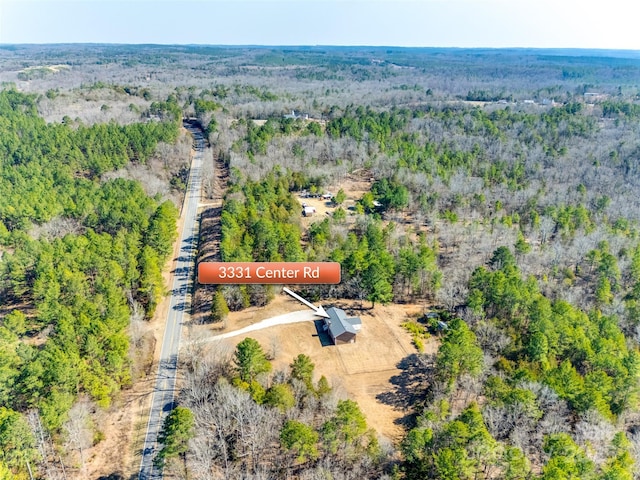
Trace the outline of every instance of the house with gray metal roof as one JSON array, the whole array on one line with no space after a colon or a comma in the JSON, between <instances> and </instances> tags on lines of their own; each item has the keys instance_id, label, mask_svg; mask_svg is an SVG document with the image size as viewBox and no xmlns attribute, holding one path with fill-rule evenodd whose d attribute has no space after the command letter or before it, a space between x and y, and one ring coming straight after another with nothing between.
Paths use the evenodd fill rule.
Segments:
<instances>
[{"instance_id":1,"label":"house with gray metal roof","mask_svg":"<svg viewBox=\"0 0 640 480\"><path fill-rule=\"evenodd\" d=\"M355 342L357 333L361 329L362 323L361 319L358 317L347 317L346 313L341 309L334 307L330 307L325 310L330 317L324 319L325 321L324 329L328 331L328 332L335 345Z\"/></svg>"}]
</instances>

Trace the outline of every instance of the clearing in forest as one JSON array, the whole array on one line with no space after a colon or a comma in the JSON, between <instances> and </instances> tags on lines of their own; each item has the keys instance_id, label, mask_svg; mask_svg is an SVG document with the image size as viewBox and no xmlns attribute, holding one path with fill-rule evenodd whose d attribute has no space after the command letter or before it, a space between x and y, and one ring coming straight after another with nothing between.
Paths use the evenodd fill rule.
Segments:
<instances>
[{"instance_id":1,"label":"clearing in forest","mask_svg":"<svg viewBox=\"0 0 640 480\"><path fill-rule=\"evenodd\" d=\"M407 318L420 312L423 307L415 305L401 305L377 306L373 309L361 308L360 302L342 301L337 302L323 301L325 307L334 304L361 318L363 325L355 343L335 346L324 341L320 332L322 320L284 324L213 342L210 348L220 348L220 343L224 343L233 348L246 337L255 338L272 357L273 371L286 370L294 358L301 353L310 356L315 365L315 381L323 374L341 395L357 401L366 416L368 424L382 436L395 442L403 436L405 417L411 414L411 403L416 393L407 384L418 380L410 377L410 364L416 353L410 336L401 325ZM268 306L260 308L254 307L230 314L222 331L211 325L192 326L190 330L191 338L203 340L216 335L237 330L275 316L299 310L301 304L284 295L279 295ZM425 342L426 353L434 353L437 348L436 339ZM424 379L419 379L424 388Z\"/></svg>"},{"instance_id":2,"label":"clearing in forest","mask_svg":"<svg viewBox=\"0 0 640 480\"><path fill-rule=\"evenodd\" d=\"M356 203L364 194L370 191L373 182L371 174L365 170L360 170L345 176L343 180L332 185L328 185L319 192L316 197L301 195L299 191L296 196L301 205L301 221L303 228L307 229L314 222L321 221L329 215L333 215L334 211L339 207L329 198L322 198L330 194L335 195L341 188L347 197L341 206L347 213L347 220L354 212ZM302 215L302 209L305 205L315 209L315 214L306 217Z\"/></svg>"}]
</instances>

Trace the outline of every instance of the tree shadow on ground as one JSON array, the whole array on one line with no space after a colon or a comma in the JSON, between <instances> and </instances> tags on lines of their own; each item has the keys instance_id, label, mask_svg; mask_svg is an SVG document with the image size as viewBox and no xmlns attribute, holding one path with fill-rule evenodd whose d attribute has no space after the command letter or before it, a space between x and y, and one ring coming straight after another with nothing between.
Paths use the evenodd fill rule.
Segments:
<instances>
[{"instance_id":1,"label":"tree shadow on ground","mask_svg":"<svg viewBox=\"0 0 640 480\"><path fill-rule=\"evenodd\" d=\"M222 211L222 207L211 207L204 210L201 215L199 236L200 240L198 262L207 261L221 261L220 253L218 247L221 240L221 229L220 218Z\"/></svg>"},{"instance_id":2,"label":"tree shadow on ground","mask_svg":"<svg viewBox=\"0 0 640 480\"><path fill-rule=\"evenodd\" d=\"M390 378L390 382L393 386L392 390L380 393L375 398L383 404L389 405L402 412L408 412L407 414L395 421L395 423L409 427L415 423L415 418L414 407L426 398L428 389L434 374L434 362L432 356L420 354L411 354L400 361L396 366L402 372Z\"/></svg>"},{"instance_id":3,"label":"tree shadow on ground","mask_svg":"<svg viewBox=\"0 0 640 480\"><path fill-rule=\"evenodd\" d=\"M221 238L221 227L220 218L222 207L208 207L201 214L200 223L198 253L197 263L204 262L221 261L219 246ZM210 284L202 284L195 280L191 309L192 320L193 324L202 324L210 322L209 312L211 311L213 296L218 286Z\"/></svg>"},{"instance_id":4,"label":"tree shadow on ground","mask_svg":"<svg viewBox=\"0 0 640 480\"><path fill-rule=\"evenodd\" d=\"M186 252L189 254L197 247L198 239L196 236L191 236L189 237L184 239L181 246L180 251L182 252Z\"/></svg>"},{"instance_id":5,"label":"tree shadow on ground","mask_svg":"<svg viewBox=\"0 0 640 480\"><path fill-rule=\"evenodd\" d=\"M183 301L185 302L180 302L176 303L173 307L173 310L178 311L187 312L191 310L191 305L189 302Z\"/></svg>"}]
</instances>

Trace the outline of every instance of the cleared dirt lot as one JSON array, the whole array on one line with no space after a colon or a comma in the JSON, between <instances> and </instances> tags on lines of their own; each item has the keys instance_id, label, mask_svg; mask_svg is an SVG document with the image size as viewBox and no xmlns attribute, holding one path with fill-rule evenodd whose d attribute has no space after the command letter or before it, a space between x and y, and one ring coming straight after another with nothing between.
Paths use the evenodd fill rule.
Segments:
<instances>
[{"instance_id":1,"label":"cleared dirt lot","mask_svg":"<svg viewBox=\"0 0 640 480\"><path fill-rule=\"evenodd\" d=\"M342 206L347 212L347 223L350 223L353 217L356 202L367 192L371 189L372 179L372 174L366 170L359 170L359 171L346 175L342 182L337 184L327 186L321 193L330 193L334 195L341 189L345 192L346 198ZM332 215L337 207L331 200L320 198L301 197L298 193L296 196L301 205L301 209L304 204L316 209L316 214L308 217L301 216L301 223L306 230L314 222L321 221L328 215Z\"/></svg>"},{"instance_id":2,"label":"cleared dirt lot","mask_svg":"<svg viewBox=\"0 0 640 480\"><path fill-rule=\"evenodd\" d=\"M248 336L259 340L265 351L274 353L273 370L286 370L294 357L301 353L309 355L314 362L316 380L322 375L326 376L335 388L343 392L345 396L358 402L366 416L369 424L381 435L391 440L398 440L403 433L402 420L410 411L399 392L398 381L406 371L398 367L416 352L409 335L400 325L407 317L420 311L422 307L411 305L377 306L372 310L357 310L358 303L342 301L334 303L325 300L324 307L335 305L346 310L348 314L360 316L363 322L362 329L358 335L356 343L336 346L329 344L323 334L319 334L320 320L274 326L247 334L213 342L210 348L216 348L219 341L234 346ZM211 336L245 327L269 317L300 309L301 304L280 294L269 306L230 314L225 330L217 330L209 326L193 327L192 334L200 337ZM434 349L435 341L430 339L427 348Z\"/></svg>"}]
</instances>

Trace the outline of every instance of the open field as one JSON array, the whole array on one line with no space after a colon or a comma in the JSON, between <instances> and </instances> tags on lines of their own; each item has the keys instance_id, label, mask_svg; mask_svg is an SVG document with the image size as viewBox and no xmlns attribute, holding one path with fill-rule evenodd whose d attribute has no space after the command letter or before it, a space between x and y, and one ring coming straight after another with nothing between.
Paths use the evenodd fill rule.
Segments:
<instances>
[{"instance_id":1,"label":"open field","mask_svg":"<svg viewBox=\"0 0 640 480\"><path fill-rule=\"evenodd\" d=\"M397 384L405 371L398 366L407 358L416 353L409 334L399 325L409 317L421 311L421 307L414 305L376 306L374 310L360 309L358 302L338 302L324 301L323 307L334 305L362 318L363 326L357 337L356 343L337 346L325 343L317 331L321 321L313 321L275 326L243 335L213 342L210 348L216 348L220 341L234 347L246 337L256 338L267 352L274 353L273 371L287 369L294 357L301 353L311 357L315 365L315 380L322 375L327 377L332 385L343 392L343 396L357 401L367 418L368 424L382 436L395 442L403 436L402 420L410 411L410 404L396 394L401 387ZM271 304L263 308L253 308L230 314L224 330L213 329L210 325L193 327L190 332L191 338L203 339L242 328L270 317L301 309L299 303L285 295L279 295ZM432 339L426 343L426 352L431 353L437 349L437 341ZM382 398L395 398L394 402L379 400Z\"/></svg>"}]
</instances>

